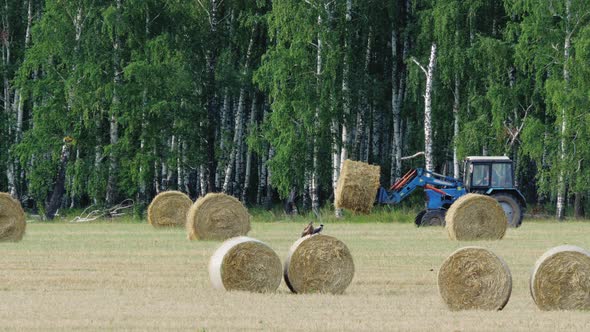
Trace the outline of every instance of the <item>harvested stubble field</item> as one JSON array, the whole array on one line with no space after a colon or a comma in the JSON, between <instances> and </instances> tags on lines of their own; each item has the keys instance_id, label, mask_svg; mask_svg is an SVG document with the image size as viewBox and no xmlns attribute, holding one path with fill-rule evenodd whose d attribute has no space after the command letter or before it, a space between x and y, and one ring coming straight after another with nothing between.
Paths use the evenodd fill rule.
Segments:
<instances>
[{"instance_id":1,"label":"harvested stubble field","mask_svg":"<svg viewBox=\"0 0 590 332\"><path fill-rule=\"evenodd\" d=\"M359 331L429 330L472 331L524 330L529 331L590 330L590 314L586 312L540 312L529 295L529 274L537 258L550 247L567 243L590 249L590 223L574 222L562 223L526 220L520 229L509 229L504 240L493 242L482 241L463 243L450 241L442 228L417 229L410 223L328 223L323 232L343 240L350 248L356 267L355 277L344 295L295 295L290 293L283 281L276 294L255 294L214 290L210 285L207 269L208 260L220 243L212 241L188 241L182 229L153 229L151 225L130 223L54 224L30 223L22 243L0 243L0 328L6 330L74 330L155 330L164 329L202 331L232 330ZM505 309L499 312L450 312L441 301L436 284L438 267L449 254L460 247L474 244L489 248L506 260L513 274L513 294ZM268 243L284 259L290 246L298 237L305 224L300 222L255 222L249 235Z\"/></svg>"}]
</instances>

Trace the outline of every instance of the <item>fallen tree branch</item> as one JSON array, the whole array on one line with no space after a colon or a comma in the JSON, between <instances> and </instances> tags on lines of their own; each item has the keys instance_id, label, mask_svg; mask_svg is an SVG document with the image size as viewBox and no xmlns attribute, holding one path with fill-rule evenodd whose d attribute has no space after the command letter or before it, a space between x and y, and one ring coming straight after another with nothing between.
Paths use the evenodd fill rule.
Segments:
<instances>
[{"instance_id":1,"label":"fallen tree branch","mask_svg":"<svg viewBox=\"0 0 590 332\"><path fill-rule=\"evenodd\" d=\"M424 151L421 151L414 154L414 155L403 157L402 157L399 159L403 161L405 160L409 160L425 154Z\"/></svg>"},{"instance_id":2,"label":"fallen tree branch","mask_svg":"<svg viewBox=\"0 0 590 332\"><path fill-rule=\"evenodd\" d=\"M128 212L124 210L131 209L134 205L134 201L128 198L119 204L112 207L108 209L96 209L89 212L89 211L94 205L87 207L80 215L69 221L70 223L79 222L89 222L97 220L104 217L113 218L125 215Z\"/></svg>"}]
</instances>

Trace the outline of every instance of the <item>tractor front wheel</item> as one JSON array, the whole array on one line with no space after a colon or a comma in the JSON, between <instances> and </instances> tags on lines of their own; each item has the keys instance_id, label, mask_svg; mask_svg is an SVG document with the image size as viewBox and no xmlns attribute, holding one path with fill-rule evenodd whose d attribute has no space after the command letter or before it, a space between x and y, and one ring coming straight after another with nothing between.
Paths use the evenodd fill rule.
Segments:
<instances>
[{"instance_id":1,"label":"tractor front wheel","mask_svg":"<svg viewBox=\"0 0 590 332\"><path fill-rule=\"evenodd\" d=\"M429 210L423 215L421 223L421 226L445 226L445 218L446 210L438 209L432 209L434 210Z\"/></svg>"},{"instance_id":2,"label":"tractor front wheel","mask_svg":"<svg viewBox=\"0 0 590 332\"><path fill-rule=\"evenodd\" d=\"M496 194L491 196L496 199L500 204L504 211L506 215L509 227L517 228L521 225L523 217L523 210L517 199L515 199L512 195L506 194Z\"/></svg>"},{"instance_id":3,"label":"tractor front wheel","mask_svg":"<svg viewBox=\"0 0 590 332\"><path fill-rule=\"evenodd\" d=\"M419 212L415 218L415 224L418 228L419 227L422 225L422 219L424 215L425 215L427 211L425 210L423 210Z\"/></svg>"}]
</instances>

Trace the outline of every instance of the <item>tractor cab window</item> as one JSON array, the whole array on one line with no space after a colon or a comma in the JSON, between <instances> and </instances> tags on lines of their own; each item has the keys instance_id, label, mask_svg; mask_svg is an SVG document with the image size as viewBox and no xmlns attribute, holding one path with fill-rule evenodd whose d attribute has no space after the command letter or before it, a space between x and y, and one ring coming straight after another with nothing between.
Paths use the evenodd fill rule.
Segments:
<instances>
[{"instance_id":1,"label":"tractor cab window","mask_svg":"<svg viewBox=\"0 0 590 332\"><path fill-rule=\"evenodd\" d=\"M487 164L474 164L473 167L472 186L489 186L490 181L489 180L489 165Z\"/></svg>"},{"instance_id":2,"label":"tractor cab window","mask_svg":"<svg viewBox=\"0 0 590 332\"><path fill-rule=\"evenodd\" d=\"M491 187L513 188L512 179L512 164L508 163L496 163L492 165L492 176Z\"/></svg>"}]
</instances>

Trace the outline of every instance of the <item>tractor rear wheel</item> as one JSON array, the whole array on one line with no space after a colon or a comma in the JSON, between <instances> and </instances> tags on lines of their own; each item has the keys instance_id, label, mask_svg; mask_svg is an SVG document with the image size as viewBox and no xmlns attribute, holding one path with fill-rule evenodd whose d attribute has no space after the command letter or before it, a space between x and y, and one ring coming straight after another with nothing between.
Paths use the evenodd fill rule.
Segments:
<instances>
[{"instance_id":1,"label":"tractor rear wheel","mask_svg":"<svg viewBox=\"0 0 590 332\"><path fill-rule=\"evenodd\" d=\"M438 209L434 209L432 210L428 210L423 216L421 222L421 226L445 226L445 217L446 211L444 210Z\"/></svg>"},{"instance_id":2,"label":"tractor rear wheel","mask_svg":"<svg viewBox=\"0 0 590 332\"><path fill-rule=\"evenodd\" d=\"M422 219L425 214L426 214L427 210L423 210L419 212L415 218L415 224L418 228L419 227L422 225Z\"/></svg>"},{"instance_id":3,"label":"tractor rear wheel","mask_svg":"<svg viewBox=\"0 0 590 332\"><path fill-rule=\"evenodd\" d=\"M491 196L498 201L502 207L506 215L509 227L517 228L521 225L523 217L523 210L517 199L512 196L508 194L496 194Z\"/></svg>"}]
</instances>

